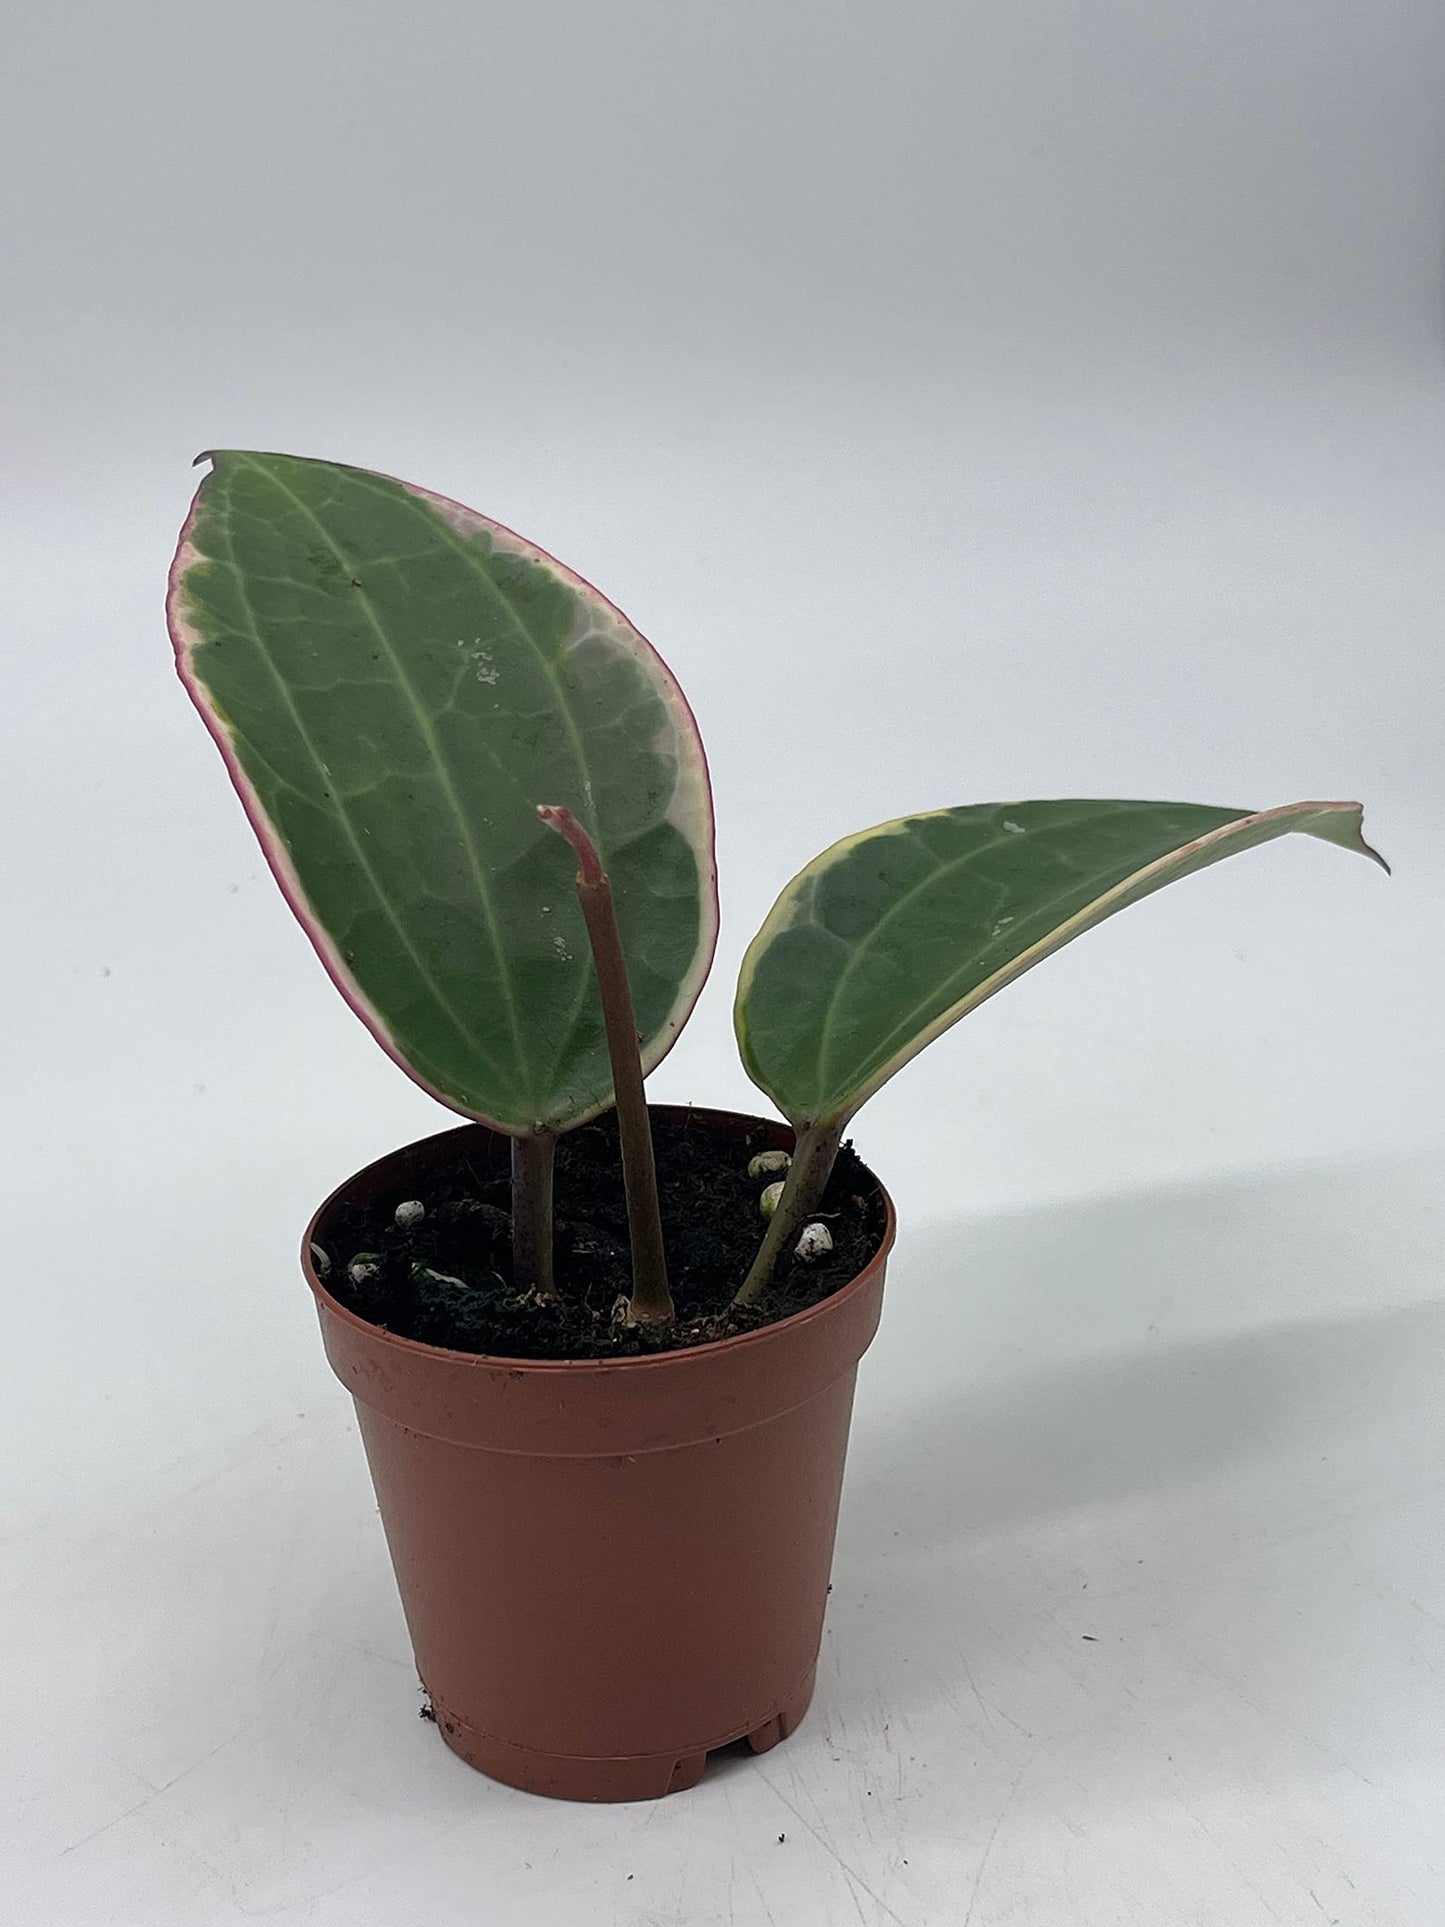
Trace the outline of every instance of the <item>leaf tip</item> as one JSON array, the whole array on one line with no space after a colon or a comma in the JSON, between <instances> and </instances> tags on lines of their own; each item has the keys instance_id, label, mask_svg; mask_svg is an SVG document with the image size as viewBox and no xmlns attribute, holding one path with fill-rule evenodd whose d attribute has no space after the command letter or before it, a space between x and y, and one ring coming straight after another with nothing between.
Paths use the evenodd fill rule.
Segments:
<instances>
[{"instance_id":1,"label":"leaf tip","mask_svg":"<svg viewBox=\"0 0 1445 1927\"><path fill-rule=\"evenodd\" d=\"M1363 808L1361 807L1356 824L1358 840L1362 852L1370 858L1389 876L1393 874L1392 865L1386 857L1365 838L1363 831Z\"/></svg>"},{"instance_id":2,"label":"leaf tip","mask_svg":"<svg viewBox=\"0 0 1445 1927\"><path fill-rule=\"evenodd\" d=\"M1391 865L1384 855L1369 842L1364 833L1363 825L1364 805L1356 800L1323 806L1348 818L1349 828L1348 845L1372 860L1388 875L1393 874Z\"/></svg>"}]
</instances>

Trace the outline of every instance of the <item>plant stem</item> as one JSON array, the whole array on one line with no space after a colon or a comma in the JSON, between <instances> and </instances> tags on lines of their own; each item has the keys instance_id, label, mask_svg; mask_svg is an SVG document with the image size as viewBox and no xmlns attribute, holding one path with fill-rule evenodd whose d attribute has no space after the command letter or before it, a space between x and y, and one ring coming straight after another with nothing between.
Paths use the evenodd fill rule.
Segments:
<instances>
[{"instance_id":1,"label":"plant stem","mask_svg":"<svg viewBox=\"0 0 1445 1927\"><path fill-rule=\"evenodd\" d=\"M558 806L539 806L538 816L571 845L580 860L576 888L589 937L606 1030L618 1122L633 1268L633 1291L629 1309L633 1321L644 1323L670 1323L675 1314L667 1276L651 1129L645 1096L635 1012L610 883L591 838L569 810Z\"/></svg>"},{"instance_id":2,"label":"plant stem","mask_svg":"<svg viewBox=\"0 0 1445 1927\"><path fill-rule=\"evenodd\" d=\"M519 1292L531 1292L543 1300L557 1300L553 1264L553 1185L556 1133L538 1132L512 1138L512 1215L514 1283Z\"/></svg>"},{"instance_id":3,"label":"plant stem","mask_svg":"<svg viewBox=\"0 0 1445 1927\"><path fill-rule=\"evenodd\" d=\"M755 1302L770 1282L778 1259L791 1246L820 1203L840 1147L844 1123L822 1125L806 1124L798 1129L793 1158L782 1192L753 1265L732 1303L744 1307Z\"/></svg>"}]
</instances>

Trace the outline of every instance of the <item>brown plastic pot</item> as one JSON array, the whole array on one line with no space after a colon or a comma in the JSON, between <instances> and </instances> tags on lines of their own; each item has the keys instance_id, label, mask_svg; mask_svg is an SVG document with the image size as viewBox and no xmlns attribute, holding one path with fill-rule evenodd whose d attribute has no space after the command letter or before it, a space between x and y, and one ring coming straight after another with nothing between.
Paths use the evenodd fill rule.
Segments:
<instances>
[{"instance_id":1,"label":"brown plastic pot","mask_svg":"<svg viewBox=\"0 0 1445 1927\"><path fill-rule=\"evenodd\" d=\"M403 1339L358 1318L329 1295L311 1267L309 1243L324 1244L339 1202L424 1194L426 1174L465 1141L474 1160L505 1165L509 1141L472 1124L397 1150L350 1179L316 1212L301 1252L331 1366L353 1395L420 1676L447 1744L474 1767L510 1785L561 1798L602 1801L649 1799L695 1785L711 1750L745 1738L760 1753L791 1734L809 1705L819 1651L857 1364L876 1331L894 1219L890 1200L883 1244L860 1276L815 1307L736 1338L650 1357L556 1363L467 1354ZM790 1134L774 1120L692 1111L738 1137L763 1127L784 1147Z\"/></svg>"}]
</instances>

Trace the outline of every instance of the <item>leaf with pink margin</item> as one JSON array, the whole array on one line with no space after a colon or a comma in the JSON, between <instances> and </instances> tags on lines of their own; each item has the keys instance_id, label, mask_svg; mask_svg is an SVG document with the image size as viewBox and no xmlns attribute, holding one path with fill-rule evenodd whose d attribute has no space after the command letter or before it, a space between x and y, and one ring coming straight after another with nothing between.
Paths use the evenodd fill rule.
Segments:
<instances>
[{"instance_id":1,"label":"leaf with pink margin","mask_svg":"<svg viewBox=\"0 0 1445 1927\"><path fill-rule=\"evenodd\" d=\"M798 1127L840 1128L875 1091L941 1033L1072 939L1173 881L1291 832L1302 832L1384 862L1363 839L1358 802L1305 802L1257 813L1180 803L1109 800L1039 800L946 809L893 820L839 841L809 864L782 892L743 960L735 1005L735 1028L747 1073Z\"/></svg>"},{"instance_id":2,"label":"leaf with pink margin","mask_svg":"<svg viewBox=\"0 0 1445 1927\"><path fill-rule=\"evenodd\" d=\"M710 966L718 929L713 817L705 754L689 707L667 667L625 617L582 579L512 531L440 496L370 471L281 455L218 450L192 505L171 570L168 611L180 676L217 743L280 886L338 987L392 1057L445 1105L515 1134L572 1127L611 1104L611 1077L602 1021L567 850L536 817L537 801L565 803L588 828L609 867L636 1001L645 1069L661 1061L690 1013Z\"/></svg>"}]
</instances>

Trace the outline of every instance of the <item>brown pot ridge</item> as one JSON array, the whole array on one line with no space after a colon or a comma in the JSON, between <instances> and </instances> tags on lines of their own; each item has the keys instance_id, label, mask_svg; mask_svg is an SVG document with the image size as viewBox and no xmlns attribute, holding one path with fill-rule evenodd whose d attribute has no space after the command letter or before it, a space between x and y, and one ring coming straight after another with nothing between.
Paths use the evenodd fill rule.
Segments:
<instances>
[{"instance_id":1,"label":"brown pot ridge","mask_svg":"<svg viewBox=\"0 0 1445 1927\"><path fill-rule=\"evenodd\" d=\"M411 1189L463 1136L494 1137L472 1124L403 1148L349 1179L315 1215L301 1250L331 1366L353 1395L421 1679L447 1744L474 1767L513 1786L559 1797L599 1801L649 1799L696 1784L710 1750L744 1738L760 1753L791 1734L809 1705L821 1636L857 1364L876 1331L894 1220L890 1201L881 1249L854 1281L810 1309L733 1339L653 1356L574 1361L513 1360L455 1352L398 1337L355 1316L327 1294L309 1260L338 1201ZM741 1136L763 1120L693 1110ZM785 1148L792 1135L773 1119L765 1126Z\"/></svg>"}]
</instances>

